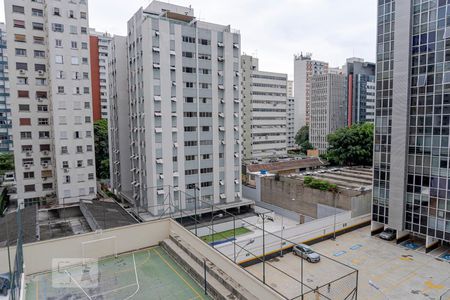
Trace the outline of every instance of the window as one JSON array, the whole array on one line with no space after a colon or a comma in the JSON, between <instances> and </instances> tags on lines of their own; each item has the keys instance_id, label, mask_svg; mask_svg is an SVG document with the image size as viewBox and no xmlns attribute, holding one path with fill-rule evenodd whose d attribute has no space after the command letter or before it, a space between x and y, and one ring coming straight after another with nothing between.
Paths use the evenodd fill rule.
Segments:
<instances>
[{"instance_id":1,"label":"window","mask_svg":"<svg viewBox=\"0 0 450 300\"><path fill-rule=\"evenodd\" d=\"M30 110L30 106L27 104L19 104L19 111L22 112L29 112Z\"/></svg>"},{"instance_id":2,"label":"window","mask_svg":"<svg viewBox=\"0 0 450 300\"><path fill-rule=\"evenodd\" d=\"M32 8L32 16L36 16L41 17L43 16L43 10L34 8Z\"/></svg>"},{"instance_id":3,"label":"window","mask_svg":"<svg viewBox=\"0 0 450 300\"><path fill-rule=\"evenodd\" d=\"M45 58L45 51L35 50L34 51L34 57L37 58Z\"/></svg>"},{"instance_id":4,"label":"window","mask_svg":"<svg viewBox=\"0 0 450 300\"><path fill-rule=\"evenodd\" d=\"M47 118L38 118L38 125L49 125L49 119Z\"/></svg>"},{"instance_id":5,"label":"window","mask_svg":"<svg viewBox=\"0 0 450 300\"><path fill-rule=\"evenodd\" d=\"M62 146L61 149L61 154L68 154L68 150L67 146Z\"/></svg>"},{"instance_id":6,"label":"window","mask_svg":"<svg viewBox=\"0 0 450 300\"><path fill-rule=\"evenodd\" d=\"M86 131L86 137L88 138L92 137L92 132L90 131Z\"/></svg>"},{"instance_id":7,"label":"window","mask_svg":"<svg viewBox=\"0 0 450 300\"><path fill-rule=\"evenodd\" d=\"M28 70L27 63L24 63L16 62L16 70Z\"/></svg>"},{"instance_id":8,"label":"window","mask_svg":"<svg viewBox=\"0 0 450 300\"><path fill-rule=\"evenodd\" d=\"M44 30L44 26L43 23L41 23L33 22L32 25L33 29L36 30L42 31Z\"/></svg>"},{"instance_id":9,"label":"window","mask_svg":"<svg viewBox=\"0 0 450 300\"><path fill-rule=\"evenodd\" d=\"M17 28L25 28L25 21L21 20L15 20L17 19L13 20L14 27Z\"/></svg>"},{"instance_id":10,"label":"window","mask_svg":"<svg viewBox=\"0 0 450 300\"><path fill-rule=\"evenodd\" d=\"M201 156L203 157L201 158L205 160L210 159L210 154L204 154Z\"/></svg>"},{"instance_id":11,"label":"window","mask_svg":"<svg viewBox=\"0 0 450 300\"><path fill-rule=\"evenodd\" d=\"M83 19L87 19L87 15L86 12L80 12L80 18Z\"/></svg>"},{"instance_id":12,"label":"window","mask_svg":"<svg viewBox=\"0 0 450 300\"><path fill-rule=\"evenodd\" d=\"M22 34L15 34L14 37L15 37L15 41L18 42L26 42L26 36Z\"/></svg>"},{"instance_id":13,"label":"window","mask_svg":"<svg viewBox=\"0 0 450 300\"><path fill-rule=\"evenodd\" d=\"M81 27L81 34L87 34L87 28L85 27Z\"/></svg>"},{"instance_id":14,"label":"window","mask_svg":"<svg viewBox=\"0 0 450 300\"><path fill-rule=\"evenodd\" d=\"M69 10L68 15L69 18L75 18L74 13L74 11L73 10Z\"/></svg>"},{"instance_id":15,"label":"window","mask_svg":"<svg viewBox=\"0 0 450 300\"><path fill-rule=\"evenodd\" d=\"M26 49L16 48L15 51L15 55L18 56L26 56L27 54L27 53Z\"/></svg>"},{"instance_id":16,"label":"window","mask_svg":"<svg viewBox=\"0 0 450 300\"><path fill-rule=\"evenodd\" d=\"M185 97L185 103L194 103L194 98L192 97Z\"/></svg>"},{"instance_id":17,"label":"window","mask_svg":"<svg viewBox=\"0 0 450 300\"><path fill-rule=\"evenodd\" d=\"M210 131L210 127L208 126L202 126L202 130L203 132L207 132Z\"/></svg>"},{"instance_id":18,"label":"window","mask_svg":"<svg viewBox=\"0 0 450 300\"><path fill-rule=\"evenodd\" d=\"M37 44L44 45L44 37L34 36L33 35L33 40L34 44Z\"/></svg>"},{"instance_id":19,"label":"window","mask_svg":"<svg viewBox=\"0 0 450 300\"><path fill-rule=\"evenodd\" d=\"M35 192L35 185L33 184L29 185L24 185L24 191L27 192Z\"/></svg>"},{"instance_id":20,"label":"window","mask_svg":"<svg viewBox=\"0 0 450 300\"><path fill-rule=\"evenodd\" d=\"M210 84L206 83L200 83L200 88L202 89L206 89L210 88Z\"/></svg>"},{"instance_id":21,"label":"window","mask_svg":"<svg viewBox=\"0 0 450 300\"><path fill-rule=\"evenodd\" d=\"M67 176L64 176L63 183L67 184L71 182L70 176L69 175L65 175Z\"/></svg>"},{"instance_id":22,"label":"window","mask_svg":"<svg viewBox=\"0 0 450 300\"><path fill-rule=\"evenodd\" d=\"M27 126L31 125L31 119L29 118L20 118L19 121L20 126L25 126L29 125Z\"/></svg>"},{"instance_id":23,"label":"window","mask_svg":"<svg viewBox=\"0 0 450 300\"><path fill-rule=\"evenodd\" d=\"M37 78L36 81L36 85L40 86L44 86L47 85L47 82L45 78Z\"/></svg>"},{"instance_id":24,"label":"window","mask_svg":"<svg viewBox=\"0 0 450 300\"><path fill-rule=\"evenodd\" d=\"M94 180L94 173L89 173L88 176L88 180Z\"/></svg>"},{"instance_id":25,"label":"window","mask_svg":"<svg viewBox=\"0 0 450 300\"><path fill-rule=\"evenodd\" d=\"M60 16L60 9L56 7L53 9L53 15L58 16Z\"/></svg>"},{"instance_id":26,"label":"window","mask_svg":"<svg viewBox=\"0 0 450 300\"><path fill-rule=\"evenodd\" d=\"M93 146L92 145L88 145L86 146L87 152L92 152L93 150Z\"/></svg>"},{"instance_id":27,"label":"window","mask_svg":"<svg viewBox=\"0 0 450 300\"><path fill-rule=\"evenodd\" d=\"M77 43L76 41L71 41L71 48L73 49L77 49L78 48Z\"/></svg>"},{"instance_id":28,"label":"window","mask_svg":"<svg viewBox=\"0 0 450 300\"><path fill-rule=\"evenodd\" d=\"M27 85L28 83L28 78L26 77L17 77L17 84L20 85Z\"/></svg>"},{"instance_id":29,"label":"window","mask_svg":"<svg viewBox=\"0 0 450 300\"><path fill-rule=\"evenodd\" d=\"M21 6L13 5L12 7L12 11L13 13L17 13L24 14L25 13L24 8L25 7Z\"/></svg>"},{"instance_id":30,"label":"window","mask_svg":"<svg viewBox=\"0 0 450 300\"><path fill-rule=\"evenodd\" d=\"M82 63L84 64L88 64L88 58L87 57L83 57L82 59Z\"/></svg>"},{"instance_id":31,"label":"window","mask_svg":"<svg viewBox=\"0 0 450 300\"><path fill-rule=\"evenodd\" d=\"M37 107L37 111L40 112L47 112L48 110L48 106L46 105L38 105Z\"/></svg>"},{"instance_id":32,"label":"window","mask_svg":"<svg viewBox=\"0 0 450 300\"><path fill-rule=\"evenodd\" d=\"M91 108L90 107L90 102L85 102L84 104L84 108L87 109Z\"/></svg>"},{"instance_id":33,"label":"window","mask_svg":"<svg viewBox=\"0 0 450 300\"><path fill-rule=\"evenodd\" d=\"M64 94L65 93L64 86L58 86L58 93L60 94Z\"/></svg>"},{"instance_id":34,"label":"window","mask_svg":"<svg viewBox=\"0 0 450 300\"><path fill-rule=\"evenodd\" d=\"M88 44L86 42L82 42L81 44L81 48L84 49L88 49Z\"/></svg>"},{"instance_id":35,"label":"window","mask_svg":"<svg viewBox=\"0 0 450 300\"><path fill-rule=\"evenodd\" d=\"M21 139L32 139L32 133L30 132L20 132Z\"/></svg>"},{"instance_id":36,"label":"window","mask_svg":"<svg viewBox=\"0 0 450 300\"><path fill-rule=\"evenodd\" d=\"M194 37L186 36L182 36L182 41L188 43L195 43L195 39Z\"/></svg>"},{"instance_id":37,"label":"window","mask_svg":"<svg viewBox=\"0 0 450 300\"><path fill-rule=\"evenodd\" d=\"M76 146L76 153L83 153L83 147L81 146Z\"/></svg>"},{"instance_id":38,"label":"window","mask_svg":"<svg viewBox=\"0 0 450 300\"><path fill-rule=\"evenodd\" d=\"M50 132L48 131L39 131L39 138L42 139L46 139L50 138Z\"/></svg>"},{"instance_id":39,"label":"window","mask_svg":"<svg viewBox=\"0 0 450 300\"><path fill-rule=\"evenodd\" d=\"M64 47L62 45L62 40L60 39L55 39L55 47L60 48Z\"/></svg>"},{"instance_id":40,"label":"window","mask_svg":"<svg viewBox=\"0 0 450 300\"><path fill-rule=\"evenodd\" d=\"M79 58L77 57L71 57L71 64L74 65L78 65L79 63Z\"/></svg>"},{"instance_id":41,"label":"window","mask_svg":"<svg viewBox=\"0 0 450 300\"><path fill-rule=\"evenodd\" d=\"M32 145L22 145L22 152L31 152L32 150Z\"/></svg>"},{"instance_id":42,"label":"window","mask_svg":"<svg viewBox=\"0 0 450 300\"><path fill-rule=\"evenodd\" d=\"M88 167L89 166L93 166L93 159L88 159L87 162Z\"/></svg>"},{"instance_id":43,"label":"window","mask_svg":"<svg viewBox=\"0 0 450 300\"><path fill-rule=\"evenodd\" d=\"M194 53L192 52L182 52L182 56L188 58L192 58L194 57Z\"/></svg>"},{"instance_id":44,"label":"window","mask_svg":"<svg viewBox=\"0 0 450 300\"><path fill-rule=\"evenodd\" d=\"M45 72L46 70L46 65L44 64L35 64L35 71L38 72L40 71Z\"/></svg>"},{"instance_id":45,"label":"window","mask_svg":"<svg viewBox=\"0 0 450 300\"><path fill-rule=\"evenodd\" d=\"M85 116L85 123L91 123L91 117L89 116Z\"/></svg>"},{"instance_id":46,"label":"window","mask_svg":"<svg viewBox=\"0 0 450 300\"><path fill-rule=\"evenodd\" d=\"M84 95L85 94L89 94L90 92L90 88L88 87L84 87L83 90Z\"/></svg>"},{"instance_id":47,"label":"window","mask_svg":"<svg viewBox=\"0 0 450 300\"><path fill-rule=\"evenodd\" d=\"M77 160L77 167L79 168L83 167L83 160Z\"/></svg>"},{"instance_id":48,"label":"window","mask_svg":"<svg viewBox=\"0 0 450 300\"><path fill-rule=\"evenodd\" d=\"M64 71L59 70L57 71L56 72L56 78L59 79L64 79Z\"/></svg>"},{"instance_id":49,"label":"window","mask_svg":"<svg viewBox=\"0 0 450 300\"><path fill-rule=\"evenodd\" d=\"M34 179L34 172L24 172L23 175L24 179Z\"/></svg>"},{"instance_id":50,"label":"window","mask_svg":"<svg viewBox=\"0 0 450 300\"><path fill-rule=\"evenodd\" d=\"M58 64L62 64L64 63L63 56L61 55L56 55L55 58L55 63Z\"/></svg>"},{"instance_id":51,"label":"window","mask_svg":"<svg viewBox=\"0 0 450 300\"><path fill-rule=\"evenodd\" d=\"M71 30L69 30L70 34L77 34L77 27L73 25L70 25L69 29Z\"/></svg>"},{"instance_id":52,"label":"window","mask_svg":"<svg viewBox=\"0 0 450 300\"><path fill-rule=\"evenodd\" d=\"M18 97L21 98L29 98L29 91L22 90L18 90Z\"/></svg>"},{"instance_id":53,"label":"window","mask_svg":"<svg viewBox=\"0 0 450 300\"><path fill-rule=\"evenodd\" d=\"M199 54L198 57L199 59L206 60L211 60L211 55L207 54Z\"/></svg>"},{"instance_id":54,"label":"window","mask_svg":"<svg viewBox=\"0 0 450 300\"><path fill-rule=\"evenodd\" d=\"M204 39L198 39L198 43L202 45L210 45L210 40Z\"/></svg>"},{"instance_id":55,"label":"window","mask_svg":"<svg viewBox=\"0 0 450 300\"><path fill-rule=\"evenodd\" d=\"M185 87L188 88L193 88L194 87L194 83L192 82L185 82Z\"/></svg>"},{"instance_id":56,"label":"window","mask_svg":"<svg viewBox=\"0 0 450 300\"><path fill-rule=\"evenodd\" d=\"M194 155L186 155L185 158L186 161L191 161L196 159L196 156Z\"/></svg>"},{"instance_id":57,"label":"window","mask_svg":"<svg viewBox=\"0 0 450 300\"><path fill-rule=\"evenodd\" d=\"M64 25L62 24L56 23L52 23L52 30L55 32L64 32Z\"/></svg>"},{"instance_id":58,"label":"window","mask_svg":"<svg viewBox=\"0 0 450 300\"><path fill-rule=\"evenodd\" d=\"M52 190L53 188L53 184L51 183L43 183L42 185L42 189L45 190Z\"/></svg>"}]
</instances>

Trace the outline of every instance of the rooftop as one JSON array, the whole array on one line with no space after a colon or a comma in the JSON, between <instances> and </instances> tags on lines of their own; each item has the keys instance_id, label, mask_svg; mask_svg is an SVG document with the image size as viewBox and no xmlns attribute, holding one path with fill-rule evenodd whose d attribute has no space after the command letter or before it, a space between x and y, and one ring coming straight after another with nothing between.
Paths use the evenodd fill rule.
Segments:
<instances>
[{"instance_id":1,"label":"rooftop","mask_svg":"<svg viewBox=\"0 0 450 300\"><path fill-rule=\"evenodd\" d=\"M307 158L303 159L294 159L285 161L281 161L265 163L253 164L247 165L247 172L259 172L263 170L270 172L276 172L294 169L318 167L326 165L326 163L322 161L318 158Z\"/></svg>"}]
</instances>

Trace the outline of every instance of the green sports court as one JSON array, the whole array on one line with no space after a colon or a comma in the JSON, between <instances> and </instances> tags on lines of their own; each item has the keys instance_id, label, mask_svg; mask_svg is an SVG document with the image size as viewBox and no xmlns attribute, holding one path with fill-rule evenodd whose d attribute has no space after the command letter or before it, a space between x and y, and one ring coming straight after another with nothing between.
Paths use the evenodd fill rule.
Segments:
<instances>
[{"instance_id":1,"label":"green sports court","mask_svg":"<svg viewBox=\"0 0 450 300\"><path fill-rule=\"evenodd\" d=\"M204 294L204 290L159 246L113 257L104 258L95 263L91 262L80 265L33 275L27 277L26 294L26 300L43 299L61 300L66 299L118 299L122 300L133 299L212 299ZM68 284L62 287L64 283Z\"/></svg>"}]
</instances>

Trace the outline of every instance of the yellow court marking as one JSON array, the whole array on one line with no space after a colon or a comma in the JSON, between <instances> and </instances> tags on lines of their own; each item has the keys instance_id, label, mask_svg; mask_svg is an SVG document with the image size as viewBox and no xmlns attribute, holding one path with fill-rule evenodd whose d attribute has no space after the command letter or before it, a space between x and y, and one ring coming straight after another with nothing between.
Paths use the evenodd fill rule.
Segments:
<instances>
[{"instance_id":1,"label":"yellow court marking","mask_svg":"<svg viewBox=\"0 0 450 300\"><path fill-rule=\"evenodd\" d=\"M424 290L431 289L443 289L444 287L444 285L440 284L434 284L431 280L427 280L426 282L425 280L425 286L428 287Z\"/></svg>"},{"instance_id":2,"label":"yellow court marking","mask_svg":"<svg viewBox=\"0 0 450 300\"><path fill-rule=\"evenodd\" d=\"M197 296L196 298L204 299L203 298L187 281L186 281L175 269L156 249L153 249L157 254L163 261L164 263L168 265L170 269L178 275L178 276Z\"/></svg>"}]
</instances>

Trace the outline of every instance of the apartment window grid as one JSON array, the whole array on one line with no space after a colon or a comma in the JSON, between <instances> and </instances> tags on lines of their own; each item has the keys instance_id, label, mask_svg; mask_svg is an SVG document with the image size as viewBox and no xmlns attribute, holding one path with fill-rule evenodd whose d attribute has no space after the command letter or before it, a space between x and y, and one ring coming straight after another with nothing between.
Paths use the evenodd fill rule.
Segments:
<instances>
[{"instance_id":1,"label":"apartment window grid","mask_svg":"<svg viewBox=\"0 0 450 300\"><path fill-rule=\"evenodd\" d=\"M449 30L450 20L445 20L450 12L450 6L444 1L434 3L416 0L413 7L412 30L411 69L410 106L409 113L410 123L409 132L408 165L407 172L408 176L405 221L405 228L410 231L435 237L441 239L450 240L450 188L449 155L450 89L450 74L448 66L450 59L450 34Z\"/></svg>"},{"instance_id":2,"label":"apartment window grid","mask_svg":"<svg viewBox=\"0 0 450 300\"><path fill-rule=\"evenodd\" d=\"M377 74L376 78L377 82L376 107L375 133L374 152L374 171L372 220L378 222L387 224L389 216L388 203L390 188L390 161L391 141L393 78L393 56L395 13L395 0L380 0L378 4L378 21L377 44Z\"/></svg>"}]
</instances>

